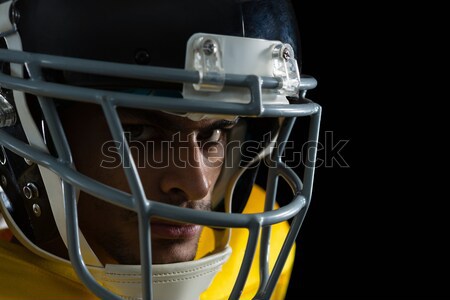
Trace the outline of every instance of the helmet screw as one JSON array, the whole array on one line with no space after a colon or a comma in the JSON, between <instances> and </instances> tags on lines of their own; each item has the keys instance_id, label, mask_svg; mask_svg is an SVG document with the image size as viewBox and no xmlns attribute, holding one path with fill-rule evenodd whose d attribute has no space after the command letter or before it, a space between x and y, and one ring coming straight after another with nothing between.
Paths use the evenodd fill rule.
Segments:
<instances>
[{"instance_id":1,"label":"helmet screw","mask_svg":"<svg viewBox=\"0 0 450 300\"><path fill-rule=\"evenodd\" d=\"M36 217L40 217L41 215L41 209L39 205L37 204L33 204L32 208L33 212L34 213Z\"/></svg>"},{"instance_id":2,"label":"helmet screw","mask_svg":"<svg viewBox=\"0 0 450 300\"><path fill-rule=\"evenodd\" d=\"M1 185L4 187L8 186L7 185L7 180L5 176L3 175L1 175Z\"/></svg>"},{"instance_id":3,"label":"helmet screw","mask_svg":"<svg viewBox=\"0 0 450 300\"><path fill-rule=\"evenodd\" d=\"M23 191L24 195L27 199L37 198L39 196L39 192L38 189L34 183L27 183L27 185L23 187Z\"/></svg>"},{"instance_id":4,"label":"helmet screw","mask_svg":"<svg viewBox=\"0 0 450 300\"><path fill-rule=\"evenodd\" d=\"M291 58L291 54L289 50L290 49L285 48L283 51L282 56L285 60L287 60Z\"/></svg>"},{"instance_id":5,"label":"helmet screw","mask_svg":"<svg viewBox=\"0 0 450 300\"><path fill-rule=\"evenodd\" d=\"M20 17L20 13L17 9L16 7L12 6L10 10L10 19L13 24L17 24L19 21Z\"/></svg>"},{"instance_id":6,"label":"helmet screw","mask_svg":"<svg viewBox=\"0 0 450 300\"><path fill-rule=\"evenodd\" d=\"M202 48L204 54L209 56L210 55L214 54L217 50L217 46L215 42L213 40L209 39L208 39L204 41Z\"/></svg>"}]
</instances>

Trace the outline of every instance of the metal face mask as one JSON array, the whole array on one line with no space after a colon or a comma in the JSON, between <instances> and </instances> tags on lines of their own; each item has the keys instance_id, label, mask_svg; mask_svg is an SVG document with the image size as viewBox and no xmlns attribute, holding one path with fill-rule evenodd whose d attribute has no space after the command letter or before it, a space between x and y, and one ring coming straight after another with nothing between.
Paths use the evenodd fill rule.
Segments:
<instances>
[{"instance_id":1,"label":"metal face mask","mask_svg":"<svg viewBox=\"0 0 450 300\"><path fill-rule=\"evenodd\" d=\"M163 1L133 3L125 8L122 1L103 1L63 4L58 1L7 1L0 4L0 34L5 41L0 53L2 68L0 75L0 172L4 193L0 205L9 226L20 241L35 253L52 260L69 261L82 282L97 296L104 299L196 299L210 284L230 255L229 236L232 228L248 228L248 239L239 272L229 298L239 299L245 284L258 247L259 253L260 283L256 298L265 300L270 297L297 236L310 202L314 175L321 109L319 105L305 98L306 91L317 86L314 78L300 74L294 46L284 40L247 34L239 26L246 22L249 33L256 20L254 15L248 16L251 2L224 1L221 7L214 6L209 16L200 19L198 8L181 1L174 1L174 7L182 7L198 17L183 28L182 16L172 16L173 22L163 24L183 29L164 35L153 28L170 12ZM200 210L168 204L148 196L142 174L129 142L120 113L121 109L155 111L177 118L186 118L191 122L201 122L206 120L243 121L247 126L237 126L227 133L227 141L243 142L250 138L265 140L256 151L232 147L224 149L224 162L211 196L211 211ZM127 190L106 184L78 170L80 162L74 159L73 146L69 141L61 110L78 103L93 104L101 111L108 131L121 160L120 167L126 180ZM137 217L140 265L103 264L79 225L78 201L81 193L134 213ZM213 231L213 249L191 261L152 265L152 239L151 218L205 226ZM305 159L304 173L302 179L282 160L285 146L297 117L309 117L309 150ZM265 202L261 211L249 213L234 208L236 203L246 203L255 179L258 164L264 162L268 167ZM290 221L290 228L273 267L269 268L271 226ZM279 179L285 180L293 192L291 201L278 209L275 198ZM86 20L77 26L62 25L63 29L46 24L37 26L55 12L55 19L64 18L68 24L86 12ZM67 250L68 257L58 257L46 245L57 239ZM141 43L146 34L139 31L154 32L156 36ZM212 5L212 1L199 1L202 6ZM183 44L183 53L177 52L178 44ZM179 56L184 57L183 67L179 65ZM92 166L98 172L103 172L100 166ZM221 20L233 20L225 26ZM83 123L82 113L76 116ZM123 278L131 279L124 284Z\"/></svg>"}]
</instances>

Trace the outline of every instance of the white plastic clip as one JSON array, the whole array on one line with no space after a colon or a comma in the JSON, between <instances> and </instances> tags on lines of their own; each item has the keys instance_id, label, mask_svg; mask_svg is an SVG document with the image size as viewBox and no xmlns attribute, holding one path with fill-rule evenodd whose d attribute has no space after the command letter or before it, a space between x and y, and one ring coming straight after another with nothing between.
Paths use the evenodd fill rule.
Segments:
<instances>
[{"instance_id":1,"label":"white plastic clip","mask_svg":"<svg viewBox=\"0 0 450 300\"><path fill-rule=\"evenodd\" d=\"M279 90L280 95L294 96L298 95L300 87L300 76L298 67L297 62L294 56L294 52L292 47L288 44L277 44L273 50L273 75L282 79L282 85Z\"/></svg>"},{"instance_id":2,"label":"white plastic clip","mask_svg":"<svg viewBox=\"0 0 450 300\"><path fill-rule=\"evenodd\" d=\"M200 76L200 80L197 84L193 84L195 90L200 91L207 91L218 92L223 89L225 78L225 74L223 66L221 50L219 42L215 39L210 37L200 37L195 41L193 50L194 52L194 61L193 63L194 69L198 71Z\"/></svg>"}]
</instances>

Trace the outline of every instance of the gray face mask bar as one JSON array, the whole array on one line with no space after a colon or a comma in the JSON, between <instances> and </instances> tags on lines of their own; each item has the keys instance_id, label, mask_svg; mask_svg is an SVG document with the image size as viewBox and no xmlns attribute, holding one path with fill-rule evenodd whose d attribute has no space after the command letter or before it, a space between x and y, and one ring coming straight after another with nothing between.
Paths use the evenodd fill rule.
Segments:
<instances>
[{"instance_id":1,"label":"gray face mask bar","mask_svg":"<svg viewBox=\"0 0 450 300\"><path fill-rule=\"evenodd\" d=\"M268 243L261 245L260 265L261 273L260 287L255 299L266 299L270 297L301 226L310 202L314 175L321 110L320 106L304 98L307 90L316 87L315 78L302 77L300 89L304 104L284 104L262 105L262 89L277 89L280 85L278 78L249 75L224 74L224 86L246 87L250 92L252 98L248 104L218 102L211 105L203 100L173 98L141 95L72 86L43 81L42 69L52 69L133 79L196 84L200 82L199 73L195 71L132 65L59 57L0 49L0 61L25 65L30 75L30 79L19 78L0 73L1 87L37 95L57 151L58 158L28 145L0 130L0 145L58 174L62 180L67 221L68 249L71 262L76 272L84 284L102 299L122 299L104 288L92 277L79 251L79 239L75 189L79 189L115 205L134 211L138 214L142 272L143 299L153 299L151 279L152 267L149 217L155 216L185 222L220 228L232 227L249 229L249 237L242 265L230 299L238 299L245 284L256 249L260 232L262 242L269 240L271 225L292 219L290 230L272 271L269 275L268 254ZM281 159L284 148L279 148L271 154L269 176L265 206L266 212L251 214L209 212L177 207L147 199L130 150L126 143L121 143L119 151L124 154L123 163L131 168L123 168L131 190L131 194L107 186L84 175L72 168L73 164L71 153L53 99L64 99L98 104L102 107L114 140L122 141L123 129L116 108L123 107L180 112L198 112L206 114L270 117L286 117L278 138L279 145L285 144L296 117L310 116L309 139L310 147L306 158L303 182ZM279 176L290 185L294 193L293 201L280 208L273 210ZM215 79L204 76L200 79L204 83L210 81L214 83Z\"/></svg>"}]
</instances>

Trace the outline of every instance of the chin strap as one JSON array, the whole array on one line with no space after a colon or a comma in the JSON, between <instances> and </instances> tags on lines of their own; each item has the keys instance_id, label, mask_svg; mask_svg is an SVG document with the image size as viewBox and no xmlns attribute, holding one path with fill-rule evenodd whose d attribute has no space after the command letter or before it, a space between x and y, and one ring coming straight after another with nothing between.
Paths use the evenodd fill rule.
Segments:
<instances>
[{"instance_id":1,"label":"chin strap","mask_svg":"<svg viewBox=\"0 0 450 300\"><path fill-rule=\"evenodd\" d=\"M199 299L201 293L207 289L216 275L221 269L223 264L227 261L231 253L231 248L227 246L224 250L197 260L178 263L152 265L153 279L153 299L160 300L195 300ZM141 265L114 265L108 264L102 272L93 274L100 283L113 292L125 299L132 300L142 299Z\"/></svg>"}]
</instances>

